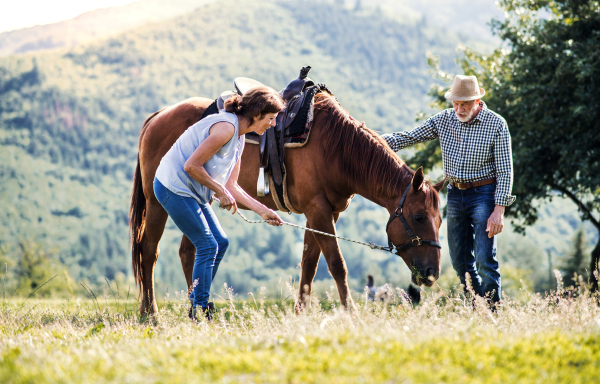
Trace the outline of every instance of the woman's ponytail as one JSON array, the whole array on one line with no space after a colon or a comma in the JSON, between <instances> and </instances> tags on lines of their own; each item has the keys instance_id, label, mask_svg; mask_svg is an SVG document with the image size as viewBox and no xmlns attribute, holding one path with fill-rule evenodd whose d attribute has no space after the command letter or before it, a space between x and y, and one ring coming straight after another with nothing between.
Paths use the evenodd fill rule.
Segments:
<instances>
[{"instance_id":1,"label":"woman's ponytail","mask_svg":"<svg viewBox=\"0 0 600 384\"><path fill-rule=\"evenodd\" d=\"M242 107L242 96L235 94L234 94L227 99L224 104L224 108L226 112L233 113L238 115L243 114Z\"/></svg>"},{"instance_id":2,"label":"woman's ponytail","mask_svg":"<svg viewBox=\"0 0 600 384\"><path fill-rule=\"evenodd\" d=\"M235 95L230 96L225 102L224 106L225 112L234 113L239 116L243 116L249 120L251 125L256 118L261 118L262 115L269 113L277 113L285 108L285 103L280 95L276 91L269 87L264 86L260 86L247 91L243 96Z\"/></svg>"}]
</instances>

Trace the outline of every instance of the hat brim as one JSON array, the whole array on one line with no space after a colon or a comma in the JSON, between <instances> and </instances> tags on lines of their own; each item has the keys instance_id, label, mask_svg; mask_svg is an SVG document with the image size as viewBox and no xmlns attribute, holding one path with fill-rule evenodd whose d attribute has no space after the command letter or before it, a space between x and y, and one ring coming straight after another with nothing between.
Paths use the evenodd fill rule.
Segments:
<instances>
[{"instance_id":1,"label":"hat brim","mask_svg":"<svg viewBox=\"0 0 600 384\"><path fill-rule=\"evenodd\" d=\"M469 101L476 100L481 98L485 95L485 91L483 88L479 88L479 92L480 91L478 95L466 96L460 96L452 94L452 89L448 90L445 94L444 96L447 100L460 101Z\"/></svg>"}]
</instances>

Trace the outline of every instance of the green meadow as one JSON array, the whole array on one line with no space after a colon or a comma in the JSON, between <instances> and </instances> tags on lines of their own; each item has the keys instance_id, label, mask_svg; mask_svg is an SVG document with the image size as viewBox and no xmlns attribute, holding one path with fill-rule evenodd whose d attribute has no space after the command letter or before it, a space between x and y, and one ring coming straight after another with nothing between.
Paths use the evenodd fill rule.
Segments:
<instances>
[{"instance_id":1,"label":"green meadow","mask_svg":"<svg viewBox=\"0 0 600 384\"><path fill-rule=\"evenodd\" d=\"M411 305L398 289L386 302L372 302L356 296L357 311L339 310L339 305L328 298L313 297L312 307L303 313L295 314L293 299L273 300L258 294L249 301L236 301L229 291L224 291L214 321L191 321L187 316L188 304L183 295L161 301L159 314L153 318L142 318L137 313L137 302L114 294L81 299L45 300L4 299L0 308L0 382L6 383L328 383L595 383L600 372L600 309L597 297L581 289L543 296L523 290L520 300L506 299L502 308L493 313L479 300L474 306L462 296L443 289L424 293L420 305Z\"/></svg>"}]
</instances>

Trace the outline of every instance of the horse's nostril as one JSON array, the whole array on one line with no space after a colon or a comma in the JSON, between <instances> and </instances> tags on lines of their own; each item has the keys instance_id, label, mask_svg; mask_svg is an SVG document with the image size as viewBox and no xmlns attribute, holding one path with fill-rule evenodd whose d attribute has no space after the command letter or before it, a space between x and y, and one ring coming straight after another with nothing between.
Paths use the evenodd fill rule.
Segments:
<instances>
[{"instance_id":1,"label":"horse's nostril","mask_svg":"<svg viewBox=\"0 0 600 384\"><path fill-rule=\"evenodd\" d=\"M433 281L434 279L435 281L435 273L434 268L430 267L431 268L427 268L426 271L425 277Z\"/></svg>"}]
</instances>

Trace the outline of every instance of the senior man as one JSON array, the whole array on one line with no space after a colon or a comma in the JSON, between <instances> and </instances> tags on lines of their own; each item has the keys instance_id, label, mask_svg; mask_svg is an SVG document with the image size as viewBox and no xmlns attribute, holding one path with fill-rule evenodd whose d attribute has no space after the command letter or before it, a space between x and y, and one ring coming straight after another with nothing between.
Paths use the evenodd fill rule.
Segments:
<instances>
[{"instance_id":1,"label":"senior man","mask_svg":"<svg viewBox=\"0 0 600 384\"><path fill-rule=\"evenodd\" d=\"M428 119L424 124L410 131L387 134L383 136L391 148L396 151L414 144L440 138L444 171L449 180L447 212L448 240L451 262L462 284L466 286L466 276L469 276L475 293L486 297L495 303L501 299L501 280L496 248L496 235L502 231L505 207L513 203L515 198L511 194L513 178L511 143L508 127L505 120L498 114L488 109L481 99L486 92L478 85L477 77L457 75L454 80L452 87L445 95L445 99L452 100L453 108L445 110Z\"/></svg>"}]
</instances>

